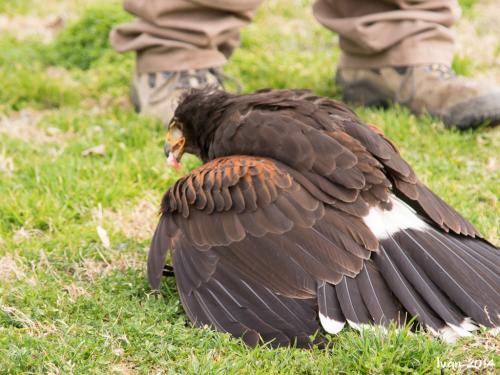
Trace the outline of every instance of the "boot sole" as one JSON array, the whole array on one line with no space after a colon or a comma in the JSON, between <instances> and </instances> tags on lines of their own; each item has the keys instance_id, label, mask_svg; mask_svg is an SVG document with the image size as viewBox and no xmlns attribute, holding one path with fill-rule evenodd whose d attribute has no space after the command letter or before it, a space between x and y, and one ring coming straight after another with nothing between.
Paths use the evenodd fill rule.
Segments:
<instances>
[{"instance_id":1,"label":"boot sole","mask_svg":"<svg viewBox=\"0 0 500 375\"><path fill-rule=\"evenodd\" d=\"M461 103L451 108L447 114L443 114L429 113L442 120L446 127L451 128L455 128L460 130L473 129L482 126L495 126L500 125L500 106L496 103L500 103L500 92L474 99L466 103ZM371 107L379 107L386 108L396 102L392 93L387 90L382 89L371 81L365 80L361 80L354 82L346 82L338 72L335 79L337 85L343 89L343 101L354 104ZM414 114L419 115L419 113L409 108Z\"/></svg>"}]
</instances>

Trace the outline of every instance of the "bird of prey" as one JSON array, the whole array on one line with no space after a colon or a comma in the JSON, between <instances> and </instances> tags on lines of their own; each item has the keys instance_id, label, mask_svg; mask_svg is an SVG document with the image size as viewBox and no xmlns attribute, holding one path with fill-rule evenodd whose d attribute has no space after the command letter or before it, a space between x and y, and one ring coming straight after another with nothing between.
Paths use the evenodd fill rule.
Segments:
<instances>
[{"instance_id":1,"label":"bird of prey","mask_svg":"<svg viewBox=\"0 0 500 375\"><path fill-rule=\"evenodd\" d=\"M390 141L377 128L365 124L343 104L302 90L263 90L252 94L234 95L213 89L191 90L184 96L168 129L166 149L170 163L176 165L185 151L201 157L204 164L178 180L164 195L161 205L161 216L151 244L148 260L148 278L152 289L159 289L168 250L172 251L173 268L181 301L187 315L196 326L207 326L242 338L250 347L266 341L273 346L311 346L311 336L322 330L335 335L347 325L360 330L373 325L383 326L404 324L414 317L418 325L446 340L468 335L479 326L496 327L500 322L500 254L497 248L481 237L476 229L421 182Z\"/></svg>"}]
</instances>

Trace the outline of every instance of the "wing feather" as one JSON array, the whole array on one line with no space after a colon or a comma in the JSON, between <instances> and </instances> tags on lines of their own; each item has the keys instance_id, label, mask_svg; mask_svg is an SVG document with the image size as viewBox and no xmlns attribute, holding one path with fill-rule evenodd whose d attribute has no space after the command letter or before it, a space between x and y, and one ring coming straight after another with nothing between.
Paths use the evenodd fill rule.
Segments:
<instances>
[{"instance_id":1,"label":"wing feather","mask_svg":"<svg viewBox=\"0 0 500 375\"><path fill-rule=\"evenodd\" d=\"M346 321L355 328L371 323L387 326L393 321L404 325L407 312L432 331L446 336L467 335L474 327L466 314L479 323L490 326L498 323L498 303L490 297L498 297L498 258L491 247L479 239L467 239L447 232L473 237L479 235L475 228L420 182L411 168L402 158L394 145L376 127L364 125L354 113L332 100L314 97L305 91L263 91L253 95L225 96L227 106L238 109L224 114L227 118L219 124L208 152L202 155L208 162L176 182L162 200L162 215L154 236L148 260L148 277L152 287L158 289L168 247L173 249L174 267L182 302L190 319L197 325L205 324L241 337L250 345L269 340L273 346L291 345L308 346L313 342L308 338L319 327L315 314L319 311L319 321L328 332L337 333ZM426 223L425 232L402 229L379 240L363 220L372 209L390 210L393 195L411 206L415 215Z\"/></svg>"}]
</instances>

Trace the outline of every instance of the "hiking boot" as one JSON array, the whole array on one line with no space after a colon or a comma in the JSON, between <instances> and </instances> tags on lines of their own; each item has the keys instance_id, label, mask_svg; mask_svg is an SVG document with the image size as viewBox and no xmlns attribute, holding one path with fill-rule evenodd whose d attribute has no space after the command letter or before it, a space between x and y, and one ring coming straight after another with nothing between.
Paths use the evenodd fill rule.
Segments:
<instances>
[{"instance_id":1,"label":"hiking boot","mask_svg":"<svg viewBox=\"0 0 500 375\"><path fill-rule=\"evenodd\" d=\"M407 107L414 113L419 114L427 112L441 119L447 127L455 127L459 129L475 128L483 124L495 125L500 123L500 88L488 84L457 76L450 67L440 64L400 67L391 67L371 69L361 69L341 68L337 69L336 82L343 90L345 101L368 106L386 106L391 103L398 103Z\"/></svg>"},{"instance_id":2,"label":"hiking boot","mask_svg":"<svg viewBox=\"0 0 500 375\"><path fill-rule=\"evenodd\" d=\"M191 88L199 88L207 86L212 86L218 89L223 89L223 81L226 77L218 70L214 68L207 69L190 70L175 72L147 73L142 74L136 73L133 79L131 97L132 102L136 111L156 117L162 120L166 126L168 125L174 113L181 95L187 90Z\"/></svg>"}]
</instances>

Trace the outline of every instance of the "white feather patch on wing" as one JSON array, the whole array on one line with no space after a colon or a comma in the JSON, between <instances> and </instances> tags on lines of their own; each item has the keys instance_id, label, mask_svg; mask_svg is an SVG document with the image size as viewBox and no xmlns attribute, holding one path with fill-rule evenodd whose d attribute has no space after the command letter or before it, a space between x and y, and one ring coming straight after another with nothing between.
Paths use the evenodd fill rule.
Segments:
<instances>
[{"instance_id":1,"label":"white feather patch on wing","mask_svg":"<svg viewBox=\"0 0 500 375\"><path fill-rule=\"evenodd\" d=\"M390 200L393 205L391 210L385 210L379 207L372 207L367 216L363 217L364 222L378 239L383 239L388 238L393 234L404 229L409 229L424 230L430 226L427 223L421 219L413 209L404 202L392 194Z\"/></svg>"},{"instance_id":2,"label":"white feather patch on wing","mask_svg":"<svg viewBox=\"0 0 500 375\"><path fill-rule=\"evenodd\" d=\"M344 322L340 321L337 321L328 317L324 315L320 312L319 314L319 318L322 326L325 330L327 332L331 334L336 334L342 330L345 324L345 320Z\"/></svg>"}]
</instances>

